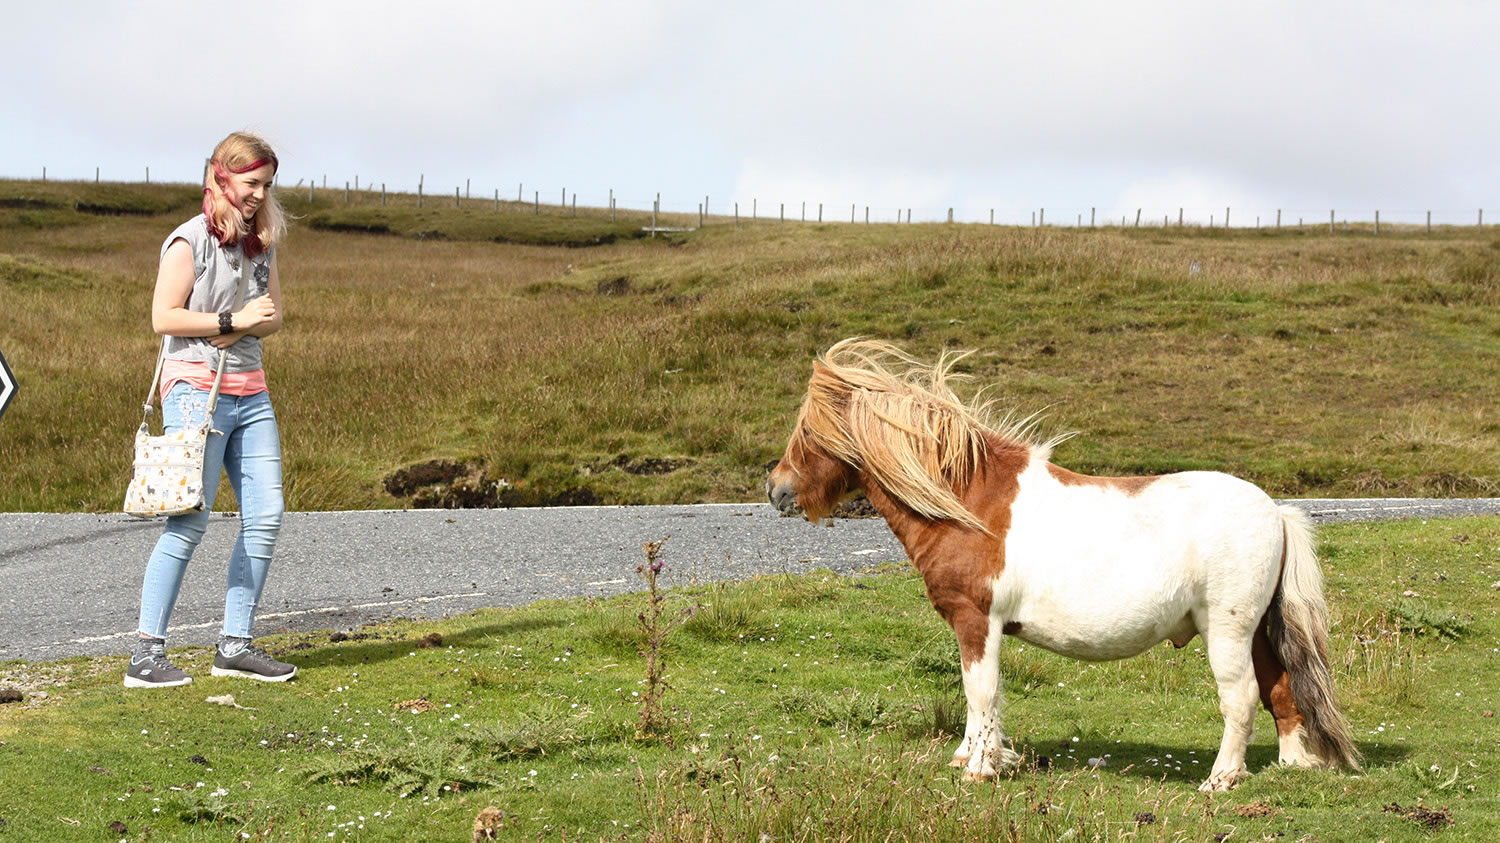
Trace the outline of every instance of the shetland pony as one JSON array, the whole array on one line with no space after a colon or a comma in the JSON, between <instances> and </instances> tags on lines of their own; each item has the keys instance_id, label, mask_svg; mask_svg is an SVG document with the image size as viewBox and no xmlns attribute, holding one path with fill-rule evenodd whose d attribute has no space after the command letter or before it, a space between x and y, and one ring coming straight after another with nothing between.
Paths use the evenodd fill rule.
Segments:
<instances>
[{"instance_id":1,"label":"shetland pony","mask_svg":"<svg viewBox=\"0 0 1500 843\"><path fill-rule=\"evenodd\" d=\"M800 510L812 521L824 519L838 502L861 489L886 521L923 577L931 603L957 635L967 710L966 731L950 762L969 779L986 780L1021 760L1004 742L999 717L998 651L1004 634L1075 659L1110 660L1133 656L1166 639L1179 648L1203 635L1226 729L1203 791L1226 791L1248 774L1244 758L1259 697L1274 717L1283 765L1359 768L1359 753L1335 704L1327 658L1327 612L1309 522L1300 510L1275 504L1261 489L1223 473L1201 472L1122 478L1083 476L1048 462L1056 441L1038 441L1027 423L986 425L987 405L961 403L948 386L958 355L945 354L932 366L923 366L891 345L874 341L844 340L814 362L808 392L784 455L766 480L769 499L783 513Z\"/></svg>"}]
</instances>

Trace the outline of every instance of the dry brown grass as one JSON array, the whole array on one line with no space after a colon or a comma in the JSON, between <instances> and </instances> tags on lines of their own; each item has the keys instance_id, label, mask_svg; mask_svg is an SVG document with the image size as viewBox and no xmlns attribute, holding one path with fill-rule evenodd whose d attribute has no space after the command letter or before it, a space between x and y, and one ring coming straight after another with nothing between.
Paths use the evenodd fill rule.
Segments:
<instances>
[{"instance_id":1,"label":"dry brown grass","mask_svg":"<svg viewBox=\"0 0 1500 843\"><path fill-rule=\"evenodd\" d=\"M1080 431L1057 458L1077 470L1119 474L1213 467L1248 476L1278 495L1493 495L1500 471L1500 419L1487 397L1500 375L1500 239L1465 228L1383 235L1282 231L1013 229L978 225L718 224L698 233L579 249L494 242L525 210L481 201L456 209L429 202L418 222L441 239L342 233L297 226L281 252L287 328L266 345L270 378L283 429L290 506L302 509L402 506L380 482L397 469L436 458L466 461L480 484L505 482L515 501L679 502L756 499L766 462L780 452L813 355L851 334L891 339L929 359L943 346L978 349L965 366L1002 406L1047 411L1047 432ZM136 422L153 346L145 318L160 238L192 210L190 193L163 187L156 201L175 210L151 216L94 217L68 209L0 208L0 345L25 390L0 425L0 460L15 468L0 505L10 510L110 510L126 473L123 443ZM675 467L663 474L633 474L620 467L649 460ZM288 198L303 220L339 209Z\"/></svg>"}]
</instances>

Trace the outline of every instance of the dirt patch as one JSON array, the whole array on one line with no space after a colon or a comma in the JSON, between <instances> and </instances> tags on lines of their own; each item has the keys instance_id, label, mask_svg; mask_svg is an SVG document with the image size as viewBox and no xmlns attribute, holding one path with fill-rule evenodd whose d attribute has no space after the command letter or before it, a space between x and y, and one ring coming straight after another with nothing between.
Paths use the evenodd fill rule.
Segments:
<instances>
[{"instance_id":1,"label":"dirt patch","mask_svg":"<svg viewBox=\"0 0 1500 843\"><path fill-rule=\"evenodd\" d=\"M157 213L157 209L94 204L92 203L78 202L73 206L77 212L100 216L150 216Z\"/></svg>"},{"instance_id":2,"label":"dirt patch","mask_svg":"<svg viewBox=\"0 0 1500 843\"><path fill-rule=\"evenodd\" d=\"M596 285L596 293L606 296L618 296L625 295L631 292L632 288L629 278L624 276L600 281Z\"/></svg>"},{"instance_id":3,"label":"dirt patch","mask_svg":"<svg viewBox=\"0 0 1500 843\"><path fill-rule=\"evenodd\" d=\"M1278 813L1278 809L1268 803L1262 801L1258 801L1248 804L1233 807L1233 811L1240 816L1246 818L1263 818L1273 816Z\"/></svg>"},{"instance_id":4,"label":"dirt patch","mask_svg":"<svg viewBox=\"0 0 1500 843\"><path fill-rule=\"evenodd\" d=\"M1490 497L1500 490L1500 484L1486 478L1448 473L1444 472L1423 477L1423 487L1437 497Z\"/></svg>"},{"instance_id":5,"label":"dirt patch","mask_svg":"<svg viewBox=\"0 0 1500 843\"><path fill-rule=\"evenodd\" d=\"M1404 808L1397 803L1393 802L1382 807L1382 811L1399 815L1430 829L1439 829L1454 824L1454 820L1447 806L1434 810L1420 805Z\"/></svg>"},{"instance_id":6,"label":"dirt patch","mask_svg":"<svg viewBox=\"0 0 1500 843\"><path fill-rule=\"evenodd\" d=\"M5 197L0 199L0 208L7 208L27 210L37 210L61 207L59 204L40 199L21 197Z\"/></svg>"},{"instance_id":7,"label":"dirt patch","mask_svg":"<svg viewBox=\"0 0 1500 843\"><path fill-rule=\"evenodd\" d=\"M504 478L491 475L482 461L433 460L398 470L385 478L384 485L388 493L398 498L409 498L412 507L422 509L504 508L547 506L577 506L596 505L602 502L596 492L584 486L566 488L556 492L529 488L518 488Z\"/></svg>"},{"instance_id":8,"label":"dirt patch","mask_svg":"<svg viewBox=\"0 0 1500 843\"><path fill-rule=\"evenodd\" d=\"M840 503L833 510L832 517L848 519L865 519L882 517L866 497L861 496L851 500Z\"/></svg>"},{"instance_id":9,"label":"dirt patch","mask_svg":"<svg viewBox=\"0 0 1500 843\"><path fill-rule=\"evenodd\" d=\"M396 233L384 222L362 222L339 220L330 220L313 218L309 223L310 228L333 232L384 235L390 235Z\"/></svg>"},{"instance_id":10,"label":"dirt patch","mask_svg":"<svg viewBox=\"0 0 1500 843\"><path fill-rule=\"evenodd\" d=\"M644 457L634 458L626 454L621 454L610 460L590 464L584 467L585 473L600 473L611 470L618 470L637 476L653 476L667 474L693 464L692 460L685 458Z\"/></svg>"}]
</instances>

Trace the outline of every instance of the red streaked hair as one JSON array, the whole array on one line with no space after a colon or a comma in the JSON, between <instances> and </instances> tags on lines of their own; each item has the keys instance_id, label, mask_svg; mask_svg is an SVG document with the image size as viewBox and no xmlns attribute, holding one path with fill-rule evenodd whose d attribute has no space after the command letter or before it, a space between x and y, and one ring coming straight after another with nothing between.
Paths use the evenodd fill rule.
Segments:
<instances>
[{"instance_id":1,"label":"red streaked hair","mask_svg":"<svg viewBox=\"0 0 1500 843\"><path fill-rule=\"evenodd\" d=\"M215 147L205 178L203 208L209 230L224 244L231 245L242 241L246 255L252 257L271 249L285 232L285 215L269 184L265 199L252 220L246 222L224 189L232 175L248 172L270 164L274 170L279 168L278 158L268 143L259 137L243 131L230 134Z\"/></svg>"}]
</instances>

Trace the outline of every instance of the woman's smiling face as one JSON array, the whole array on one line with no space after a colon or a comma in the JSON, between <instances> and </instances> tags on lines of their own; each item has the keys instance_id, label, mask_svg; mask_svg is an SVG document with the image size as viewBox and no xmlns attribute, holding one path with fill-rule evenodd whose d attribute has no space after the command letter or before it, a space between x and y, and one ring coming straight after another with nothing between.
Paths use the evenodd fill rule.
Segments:
<instances>
[{"instance_id":1,"label":"woman's smiling face","mask_svg":"<svg viewBox=\"0 0 1500 843\"><path fill-rule=\"evenodd\" d=\"M275 167L268 163L255 169L240 173L231 173L224 192L246 221L252 220L264 201L275 174Z\"/></svg>"}]
</instances>

